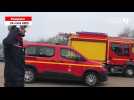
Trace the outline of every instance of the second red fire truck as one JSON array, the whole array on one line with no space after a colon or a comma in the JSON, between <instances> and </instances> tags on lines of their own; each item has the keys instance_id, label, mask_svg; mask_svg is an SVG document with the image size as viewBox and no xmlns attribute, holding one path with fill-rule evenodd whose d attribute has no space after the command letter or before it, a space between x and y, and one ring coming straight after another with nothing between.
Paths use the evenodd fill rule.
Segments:
<instances>
[{"instance_id":1,"label":"second red fire truck","mask_svg":"<svg viewBox=\"0 0 134 100\"><path fill-rule=\"evenodd\" d=\"M117 37L110 37L105 34L106 33L102 33L84 32L76 32L76 34L75 35L71 35L69 39L69 45L78 51L86 57L91 60L101 61L101 62L106 64L106 68L108 69L110 73L120 73L126 76L133 77L134 75L134 39L123 38Z\"/></svg>"}]
</instances>

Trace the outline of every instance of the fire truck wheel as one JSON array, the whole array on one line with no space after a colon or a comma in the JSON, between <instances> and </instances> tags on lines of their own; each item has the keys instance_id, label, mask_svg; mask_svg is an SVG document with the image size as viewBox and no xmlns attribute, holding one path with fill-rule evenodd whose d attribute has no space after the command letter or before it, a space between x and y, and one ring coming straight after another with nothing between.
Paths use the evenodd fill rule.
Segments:
<instances>
[{"instance_id":1,"label":"fire truck wheel","mask_svg":"<svg viewBox=\"0 0 134 100\"><path fill-rule=\"evenodd\" d=\"M130 67L128 67L125 71L125 75L128 77L133 77L134 75L134 69Z\"/></svg>"},{"instance_id":2,"label":"fire truck wheel","mask_svg":"<svg viewBox=\"0 0 134 100\"><path fill-rule=\"evenodd\" d=\"M96 73L92 72L87 72L85 76L85 81L86 85L90 86L91 87L95 86L96 85L98 81L98 77L97 77Z\"/></svg>"},{"instance_id":3,"label":"fire truck wheel","mask_svg":"<svg viewBox=\"0 0 134 100\"><path fill-rule=\"evenodd\" d=\"M109 70L109 71L111 74L115 73L115 69L111 67Z\"/></svg>"},{"instance_id":4,"label":"fire truck wheel","mask_svg":"<svg viewBox=\"0 0 134 100\"><path fill-rule=\"evenodd\" d=\"M24 79L25 83L32 83L35 79L35 71L31 68L26 68L25 70L25 74Z\"/></svg>"}]
</instances>

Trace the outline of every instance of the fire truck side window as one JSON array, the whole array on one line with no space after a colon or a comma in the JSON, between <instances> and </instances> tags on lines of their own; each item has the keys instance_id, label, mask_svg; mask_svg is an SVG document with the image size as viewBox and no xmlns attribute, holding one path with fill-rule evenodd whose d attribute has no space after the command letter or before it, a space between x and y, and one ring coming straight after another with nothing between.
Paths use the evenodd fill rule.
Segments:
<instances>
[{"instance_id":1,"label":"fire truck side window","mask_svg":"<svg viewBox=\"0 0 134 100\"><path fill-rule=\"evenodd\" d=\"M112 50L116 55L121 56L129 56L129 45L122 45L116 44L112 44Z\"/></svg>"},{"instance_id":2,"label":"fire truck side window","mask_svg":"<svg viewBox=\"0 0 134 100\"><path fill-rule=\"evenodd\" d=\"M129 46L126 45L124 48L124 56L129 56Z\"/></svg>"},{"instance_id":3,"label":"fire truck side window","mask_svg":"<svg viewBox=\"0 0 134 100\"><path fill-rule=\"evenodd\" d=\"M25 50L26 54L26 55L30 56L34 56L45 57L50 57L54 56L54 48L43 46L44 47L40 47L36 46L38 47L30 47Z\"/></svg>"},{"instance_id":4,"label":"fire truck side window","mask_svg":"<svg viewBox=\"0 0 134 100\"><path fill-rule=\"evenodd\" d=\"M80 55L75 52L71 50L66 48L62 48L61 51L61 57L72 60L80 60L81 61L85 59L82 57L80 56L82 55Z\"/></svg>"},{"instance_id":5,"label":"fire truck side window","mask_svg":"<svg viewBox=\"0 0 134 100\"><path fill-rule=\"evenodd\" d=\"M54 56L55 52L53 51L55 51L54 48L45 46L41 47L38 47L38 56L43 57L50 57Z\"/></svg>"},{"instance_id":6,"label":"fire truck side window","mask_svg":"<svg viewBox=\"0 0 134 100\"><path fill-rule=\"evenodd\" d=\"M112 51L119 56L121 56L122 55L122 51L121 47L117 44L112 44Z\"/></svg>"},{"instance_id":7,"label":"fire truck side window","mask_svg":"<svg viewBox=\"0 0 134 100\"><path fill-rule=\"evenodd\" d=\"M37 56L36 47L29 47L25 49L25 54L29 56Z\"/></svg>"}]
</instances>

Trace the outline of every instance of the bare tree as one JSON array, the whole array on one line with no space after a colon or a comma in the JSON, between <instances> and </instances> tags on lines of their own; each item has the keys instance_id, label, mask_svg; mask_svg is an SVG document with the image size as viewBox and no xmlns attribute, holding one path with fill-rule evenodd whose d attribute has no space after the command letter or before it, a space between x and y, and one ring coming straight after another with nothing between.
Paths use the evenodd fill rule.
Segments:
<instances>
[{"instance_id":1,"label":"bare tree","mask_svg":"<svg viewBox=\"0 0 134 100\"><path fill-rule=\"evenodd\" d=\"M38 40L35 42L40 42L38 43L42 42L46 42L46 40L42 38Z\"/></svg>"},{"instance_id":2,"label":"bare tree","mask_svg":"<svg viewBox=\"0 0 134 100\"><path fill-rule=\"evenodd\" d=\"M119 37L129 37L131 33L131 29L128 27L124 28L124 29L119 35Z\"/></svg>"},{"instance_id":3,"label":"bare tree","mask_svg":"<svg viewBox=\"0 0 134 100\"><path fill-rule=\"evenodd\" d=\"M55 36L50 38L45 42L56 44L60 44L67 45L69 36L69 34L65 33L60 33Z\"/></svg>"},{"instance_id":4,"label":"bare tree","mask_svg":"<svg viewBox=\"0 0 134 100\"><path fill-rule=\"evenodd\" d=\"M119 35L119 37L127 37L134 38L134 29L129 29L131 28L128 27L124 28L124 29Z\"/></svg>"}]
</instances>

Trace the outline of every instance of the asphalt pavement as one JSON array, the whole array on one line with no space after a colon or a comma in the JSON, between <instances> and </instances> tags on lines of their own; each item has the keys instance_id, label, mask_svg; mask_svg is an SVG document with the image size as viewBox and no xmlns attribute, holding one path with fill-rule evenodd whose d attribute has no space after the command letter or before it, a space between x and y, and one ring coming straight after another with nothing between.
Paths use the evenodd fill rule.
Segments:
<instances>
[{"instance_id":1,"label":"asphalt pavement","mask_svg":"<svg viewBox=\"0 0 134 100\"><path fill-rule=\"evenodd\" d=\"M36 83L29 84L25 84L25 87L89 87L87 86L81 82L77 81L60 80L51 80L53 79L49 80L45 79L44 80L42 79L39 81L34 82ZM114 75L116 76L109 76L108 81L105 82L97 85L96 87L134 87L134 78L131 78L123 77L119 75Z\"/></svg>"},{"instance_id":2,"label":"asphalt pavement","mask_svg":"<svg viewBox=\"0 0 134 100\"><path fill-rule=\"evenodd\" d=\"M60 80L50 79L52 80L48 79L40 79L34 82L35 83L25 84L25 87L88 87L82 83L83 82L77 81L64 80ZM108 81L105 82L97 85L97 87L134 87L134 78L130 78L124 77L120 75L115 75L117 76L109 76ZM4 73L4 63L1 63L0 61L0 87L3 87L4 79L3 75Z\"/></svg>"}]
</instances>

